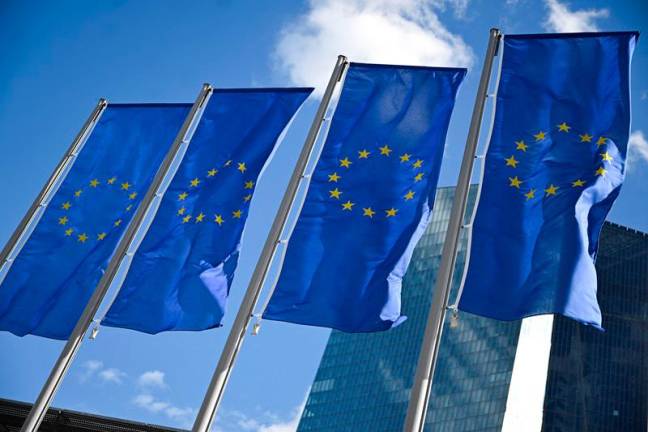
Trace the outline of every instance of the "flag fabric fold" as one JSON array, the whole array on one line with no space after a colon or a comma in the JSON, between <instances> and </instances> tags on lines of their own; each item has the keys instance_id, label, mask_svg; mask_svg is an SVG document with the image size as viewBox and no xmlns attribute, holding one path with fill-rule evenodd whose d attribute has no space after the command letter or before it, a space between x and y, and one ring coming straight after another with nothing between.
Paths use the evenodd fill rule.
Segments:
<instances>
[{"instance_id":1,"label":"flag fabric fold","mask_svg":"<svg viewBox=\"0 0 648 432\"><path fill-rule=\"evenodd\" d=\"M601 313L596 299L597 279L594 264L601 227L620 190L624 176L630 124L630 62L638 34L632 32L541 35L508 35L504 37L501 75L499 83L493 129L485 161L483 181L471 234L469 263L459 306L461 310L501 320L513 320L538 314L559 313L601 330Z\"/></svg>"},{"instance_id":2,"label":"flag fabric fold","mask_svg":"<svg viewBox=\"0 0 648 432\"><path fill-rule=\"evenodd\" d=\"M243 89L215 90L206 107L185 155L166 192L149 229L136 252L119 293L102 321L102 325L125 328L153 334L164 331L183 330L202 330L220 326L226 307L226 302L238 260L241 239L252 197L259 176L284 129L313 89L287 88L283 89Z\"/></svg>"},{"instance_id":3,"label":"flag fabric fold","mask_svg":"<svg viewBox=\"0 0 648 432\"><path fill-rule=\"evenodd\" d=\"M349 332L365 332L386 330L401 322L400 303L401 280L407 268L414 247L427 226L433 205L446 134L457 90L465 75L465 69L376 65L351 63L323 150L315 168L304 204L288 243L279 279L263 315L266 319L333 328Z\"/></svg>"},{"instance_id":4,"label":"flag fabric fold","mask_svg":"<svg viewBox=\"0 0 648 432\"><path fill-rule=\"evenodd\" d=\"M53 196L41 219L17 256L0 287L0 330L9 331L19 336L30 334L56 339L67 339L101 277L117 244L154 177L168 149L179 131L192 105L187 104L131 105L109 104L101 116L57 192Z\"/></svg>"}]
</instances>

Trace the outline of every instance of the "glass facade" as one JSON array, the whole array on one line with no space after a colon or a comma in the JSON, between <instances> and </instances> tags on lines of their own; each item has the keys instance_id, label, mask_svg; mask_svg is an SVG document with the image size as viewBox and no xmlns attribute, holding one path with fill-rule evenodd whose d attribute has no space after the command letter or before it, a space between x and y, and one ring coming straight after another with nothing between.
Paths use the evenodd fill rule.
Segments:
<instances>
[{"instance_id":1,"label":"glass facade","mask_svg":"<svg viewBox=\"0 0 648 432\"><path fill-rule=\"evenodd\" d=\"M600 276L599 295L607 333L601 333L557 316L554 325L544 410L543 431L647 431L648 406L648 235L607 223L603 230L597 266ZM454 188L439 188L431 223L416 249L403 284L403 313L409 317L401 326L386 332L355 334L332 331L298 427L298 432L392 432L402 430L413 379L454 194ZM521 322L501 322L462 313L455 327L446 322L426 423L426 431L443 432L482 431L501 431ZM457 270L464 265L466 238L462 237L457 262ZM473 186L469 199L469 215L475 200L476 190ZM453 292L458 287L460 272L456 271Z\"/></svg>"},{"instance_id":2,"label":"glass facade","mask_svg":"<svg viewBox=\"0 0 648 432\"><path fill-rule=\"evenodd\" d=\"M648 235L618 225L607 223L603 227L596 265L599 282L598 298L603 314L603 326L607 332L603 333L560 316L555 317L544 407L543 432L572 431L603 432L648 432Z\"/></svg>"},{"instance_id":3,"label":"glass facade","mask_svg":"<svg viewBox=\"0 0 648 432\"><path fill-rule=\"evenodd\" d=\"M417 246L403 283L403 313L409 317L402 325L385 333L349 334L333 330L323 356L297 431L373 432L401 430L403 424L437 271L454 196L454 188L439 188L430 225ZM457 328L451 328L446 321L433 390L433 394L426 420L426 430L459 432L464 431L496 431L501 427L519 330L519 323L503 323L461 313ZM457 268L464 265L466 240L463 236L457 261ZM475 201L476 189L474 186L469 196L469 214ZM461 274L456 270L454 284L456 291Z\"/></svg>"}]
</instances>

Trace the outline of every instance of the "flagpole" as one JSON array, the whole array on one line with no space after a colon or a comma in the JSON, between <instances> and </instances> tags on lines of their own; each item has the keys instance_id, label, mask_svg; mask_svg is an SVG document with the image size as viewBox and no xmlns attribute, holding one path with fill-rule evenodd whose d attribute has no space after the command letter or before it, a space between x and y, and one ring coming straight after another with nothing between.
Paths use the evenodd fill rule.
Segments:
<instances>
[{"instance_id":1,"label":"flagpole","mask_svg":"<svg viewBox=\"0 0 648 432\"><path fill-rule=\"evenodd\" d=\"M443 327L444 318L449 296L461 228L466 207L473 166L491 73L501 35L499 29L491 28L490 35L467 139L443 249L441 262L437 275L436 282L414 380L403 432L424 432L425 418L430 396Z\"/></svg>"},{"instance_id":2,"label":"flagpole","mask_svg":"<svg viewBox=\"0 0 648 432\"><path fill-rule=\"evenodd\" d=\"M70 365L78 351L84 336L110 286L131 243L137 232L171 165L182 146L188 144L196 122L199 121L203 108L214 90L210 85L204 84L183 125L164 159L124 235L120 241L112 257L104 274L100 280L51 372L38 397L31 409L22 427L20 432L36 432L45 415L50 404Z\"/></svg>"},{"instance_id":3,"label":"flagpole","mask_svg":"<svg viewBox=\"0 0 648 432\"><path fill-rule=\"evenodd\" d=\"M326 112L336 86L339 81L348 62L345 56L339 55L335 66L297 162L261 254L223 350L211 381L193 426L193 432L208 432L223 396L224 390L230 375L257 302L274 254L304 173Z\"/></svg>"},{"instance_id":4,"label":"flagpole","mask_svg":"<svg viewBox=\"0 0 648 432\"><path fill-rule=\"evenodd\" d=\"M10 256L33 221L39 211L47 206L47 200L56 188L60 180L66 173L67 168L71 165L96 123L107 106L107 101L101 98L75 138L58 164L23 218L0 253L0 271L5 264L12 262Z\"/></svg>"}]
</instances>

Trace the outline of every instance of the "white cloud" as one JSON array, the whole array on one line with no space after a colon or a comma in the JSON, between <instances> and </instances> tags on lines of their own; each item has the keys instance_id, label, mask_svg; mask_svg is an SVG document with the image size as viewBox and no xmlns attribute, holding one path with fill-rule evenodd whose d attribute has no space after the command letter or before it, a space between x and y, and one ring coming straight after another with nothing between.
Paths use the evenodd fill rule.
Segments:
<instances>
[{"instance_id":1,"label":"white cloud","mask_svg":"<svg viewBox=\"0 0 648 432\"><path fill-rule=\"evenodd\" d=\"M79 379L82 383L85 382L104 366L102 361L96 360L88 360L81 365L82 369Z\"/></svg>"},{"instance_id":2,"label":"white cloud","mask_svg":"<svg viewBox=\"0 0 648 432\"><path fill-rule=\"evenodd\" d=\"M166 388L165 377L164 372L157 370L153 370L151 371L147 371L142 374L138 377L137 384L142 387L155 388Z\"/></svg>"},{"instance_id":3,"label":"white cloud","mask_svg":"<svg viewBox=\"0 0 648 432\"><path fill-rule=\"evenodd\" d=\"M103 362L102 362L98 360L89 360L84 363L83 363L82 367L87 370L94 372L103 367Z\"/></svg>"},{"instance_id":4,"label":"white cloud","mask_svg":"<svg viewBox=\"0 0 648 432\"><path fill-rule=\"evenodd\" d=\"M642 130L637 130L632 132L629 138L628 163L628 168L629 170L633 169L637 163L642 162L648 164L648 142Z\"/></svg>"},{"instance_id":5,"label":"white cloud","mask_svg":"<svg viewBox=\"0 0 648 432\"><path fill-rule=\"evenodd\" d=\"M274 53L278 68L287 74L295 85L316 85L318 95L322 94L338 54L345 54L351 61L438 66L470 66L474 60L472 50L461 37L450 32L439 20L437 10L443 10L448 3L458 15L465 12L468 2L463 0L310 0L308 11L303 15L295 18L284 27Z\"/></svg>"},{"instance_id":6,"label":"white cloud","mask_svg":"<svg viewBox=\"0 0 648 432\"><path fill-rule=\"evenodd\" d=\"M549 14L543 26L549 31L556 32L592 32L600 30L596 24L596 20L602 18L607 18L609 15L609 9L594 9L570 10L567 4L556 0L545 0L545 4L549 10Z\"/></svg>"},{"instance_id":7,"label":"white cloud","mask_svg":"<svg viewBox=\"0 0 648 432\"><path fill-rule=\"evenodd\" d=\"M139 394L133 399L133 403L137 406L145 409L150 412L157 413L165 409L170 405L166 402L157 401L152 395L148 394Z\"/></svg>"},{"instance_id":8,"label":"white cloud","mask_svg":"<svg viewBox=\"0 0 648 432\"><path fill-rule=\"evenodd\" d=\"M104 369L99 372L99 377L105 382L110 382L120 384L123 382L123 378L128 374L116 368L107 368L109 369Z\"/></svg>"},{"instance_id":9,"label":"white cloud","mask_svg":"<svg viewBox=\"0 0 648 432\"><path fill-rule=\"evenodd\" d=\"M260 412L253 416L235 410L231 411L220 409L215 422L214 432L234 431L263 432L296 432L310 390L309 388L302 402L290 412L288 416L281 416L269 411Z\"/></svg>"},{"instance_id":10,"label":"white cloud","mask_svg":"<svg viewBox=\"0 0 648 432\"><path fill-rule=\"evenodd\" d=\"M190 427L195 413L194 409L188 407L182 408L176 406L169 402L160 400L148 393L140 393L132 401L133 404L152 413L159 414L163 414L170 419L180 424L184 427Z\"/></svg>"}]
</instances>

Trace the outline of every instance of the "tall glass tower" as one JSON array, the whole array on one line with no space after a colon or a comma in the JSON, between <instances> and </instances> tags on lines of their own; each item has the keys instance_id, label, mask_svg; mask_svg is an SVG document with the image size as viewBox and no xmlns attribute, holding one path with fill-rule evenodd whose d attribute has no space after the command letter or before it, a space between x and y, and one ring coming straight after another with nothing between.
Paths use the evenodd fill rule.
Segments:
<instances>
[{"instance_id":1,"label":"tall glass tower","mask_svg":"<svg viewBox=\"0 0 648 432\"><path fill-rule=\"evenodd\" d=\"M544 408L543 431L646 431L648 388L648 235L606 223L602 237L597 266L601 275L599 294L607 333L601 333L558 317L554 325ZM409 317L400 327L381 333L351 334L332 331L298 427L298 432L362 432L401 431L404 421L435 279L454 195L454 188L439 188L431 223L416 249L403 284L403 313ZM438 432L502 431L520 332L520 322L501 322L462 313L456 326L446 322L426 422L426 430ZM465 258L466 237L462 237L453 289L457 288ZM476 190L473 186L469 198L468 215L475 201Z\"/></svg>"}]
</instances>

